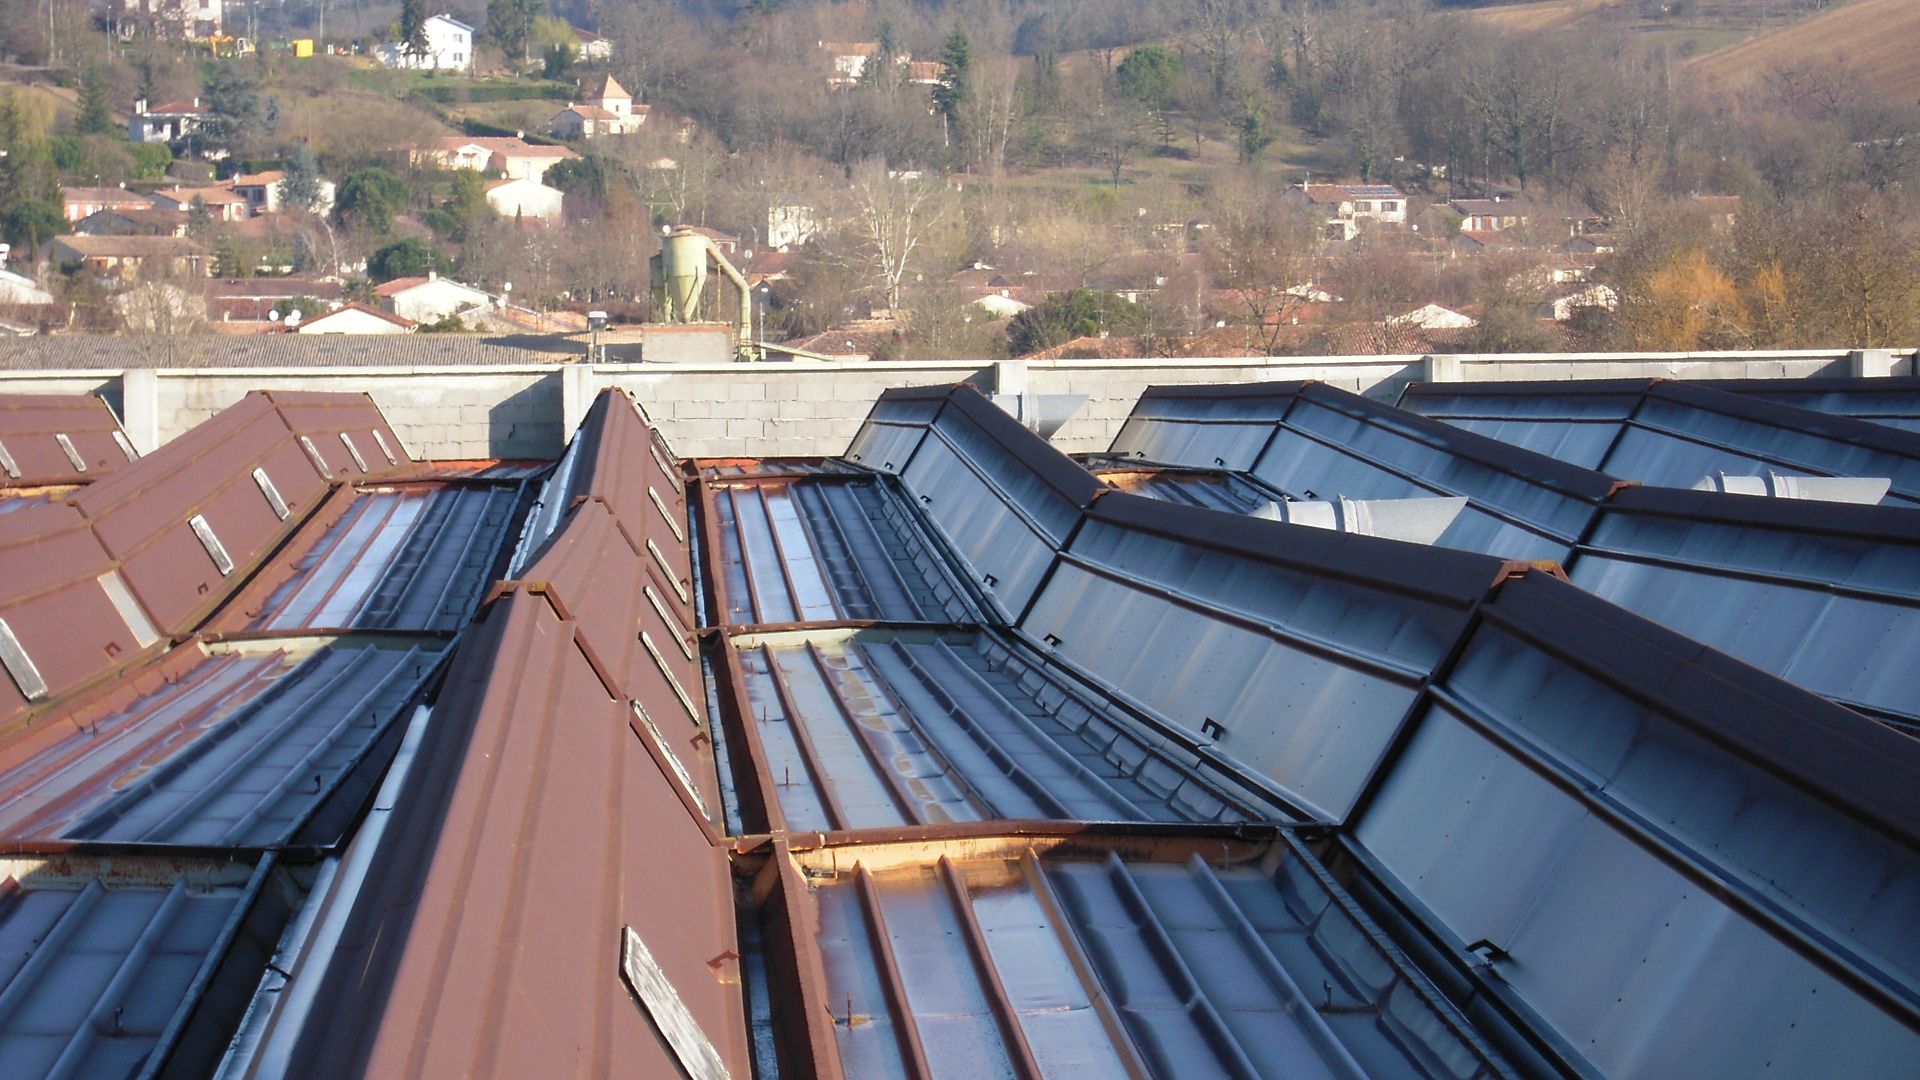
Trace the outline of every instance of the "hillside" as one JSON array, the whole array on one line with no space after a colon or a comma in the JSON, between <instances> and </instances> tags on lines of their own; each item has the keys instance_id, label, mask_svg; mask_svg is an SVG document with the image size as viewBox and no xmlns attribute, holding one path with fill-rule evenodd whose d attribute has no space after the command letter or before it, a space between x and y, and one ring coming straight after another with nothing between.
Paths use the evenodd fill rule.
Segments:
<instances>
[{"instance_id":1,"label":"hillside","mask_svg":"<svg viewBox=\"0 0 1920 1080\"><path fill-rule=\"evenodd\" d=\"M1797 24L1706 55L1691 63L1688 69L1708 80L1732 89L1779 65L1805 59L1830 60L1841 58L1869 86L1889 101L1912 102L1920 98L1920 4L1910 0L1853 0L1847 4Z\"/></svg>"}]
</instances>

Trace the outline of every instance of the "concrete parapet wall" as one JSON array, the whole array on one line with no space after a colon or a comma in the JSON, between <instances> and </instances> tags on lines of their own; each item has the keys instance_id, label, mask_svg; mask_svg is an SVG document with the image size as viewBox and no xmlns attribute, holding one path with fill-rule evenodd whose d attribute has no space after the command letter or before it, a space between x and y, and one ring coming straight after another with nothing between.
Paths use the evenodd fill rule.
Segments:
<instances>
[{"instance_id":1,"label":"concrete parapet wall","mask_svg":"<svg viewBox=\"0 0 1920 1080\"><path fill-rule=\"evenodd\" d=\"M1224 383L1313 379L1391 401L1409 381L1564 380L1606 378L1783 378L1914 373L1912 351L1821 351L1635 355L1579 354L1017 361L997 364L975 361L878 363L652 364L170 369L0 372L0 393L98 393L118 409L136 443L169 441L256 388L369 392L414 454L437 459L555 457L594 394L610 385L634 393L680 453L690 456L823 456L842 452L881 391L892 387L973 381L984 390L1084 396L1087 404L1053 438L1068 453L1105 449L1144 388L1158 384Z\"/></svg>"}]
</instances>

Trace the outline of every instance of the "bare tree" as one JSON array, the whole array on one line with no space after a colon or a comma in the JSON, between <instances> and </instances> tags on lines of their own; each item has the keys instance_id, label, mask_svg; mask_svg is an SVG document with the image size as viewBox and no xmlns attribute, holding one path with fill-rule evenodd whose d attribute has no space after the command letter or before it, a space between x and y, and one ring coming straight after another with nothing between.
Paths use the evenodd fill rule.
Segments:
<instances>
[{"instance_id":1,"label":"bare tree","mask_svg":"<svg viewBox=\"0 0 1920 1080\"><path fill-rule=\"evenodd\" d=\"M1265 353L1274 355L1299 311L1310 302L1317 236L1316 222L1290 204L1284 203L1252 176L1244 172L1230 176L1216 187L1213 202L1213 223L1208 250L1208 267L1216 283L1227 291Z\"/></svg>"},{"instance_id":2,"label":"bare tree","mask_svg":"<svg viewBox=\"0 0 1920 1080\"><path fill-rule=\"evenodd\" d=\"M889 311L900 310L901 292L915 259L948 214L953 202L943 183L931 178L890 172L877 158L856 166L847 192L842 236L830 250L841 261L860 268L877 286Z\"/></svg>"}]
</instances>

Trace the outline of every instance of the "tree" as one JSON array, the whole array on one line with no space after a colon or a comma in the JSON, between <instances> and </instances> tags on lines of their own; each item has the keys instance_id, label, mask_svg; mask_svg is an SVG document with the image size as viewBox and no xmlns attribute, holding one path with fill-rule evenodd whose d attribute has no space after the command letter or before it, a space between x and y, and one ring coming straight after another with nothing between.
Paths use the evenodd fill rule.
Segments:
<instances>
[{"instance_id":1,"label":"tree","mask_svg":"<svg viewBox=\"0 0 1920 1080\"><path fill-rule=\"evenodd\" d=\"M200 130L204 145L210 149L241 152L271 128L269 103L260 96L258 78L239 64L218 64L211 69L203 85L203 95L207 116Z\"/></svg>"},{"instance_id":2,"label":"tree","mask_svg":"<svg viewBox=\"0 0 1920 1080\"><path fill-rule=\"evenodd\" d=\"M1150 321L1144 308L1112 293L1086 288L1078 288L1068 292L1049 294L1042 303L1019 313L1011 321L1008 328L1009 348L1014 356L1026 355L1059 345L1076 338L1111 334L1134 335L1145 329Z\"/></svg>"},{"instance_id":3,"label":"tree","mask_svg":"<svg viewBox=\"0 0 1920 1080\"><path fill-rule=\"evenodd\" d=\"M543 56L543 76L550 80L562 80L572 69L578 61L578 51L570 44L563 42L556 42L549 46Z\"/></svg>"},{"instance_id":4,"label":"tree","mask_svg":"<svg viewBox=\"0 0 1920 1080\"><path fill-rule=\"evenodd\" d=\"M279 199L284 208L315 213L321 208L322 191L318 164L309 148L304 143L295 146L283 163L283 177L279 186Z\"/></svg>"},{"instance_id":5,"label":"tree","mask_svg":"<svg viewBox=\"0 0 1920 1080\"><path fill-rule=\"evenodd\" d=\"M476 227L489 221L494 213L486 199L487 179L479 172L463 169L454 172L449 195L443 203L423 216L426 223L441 237L457 242L465 242L475 231Z\"/></svg>"},{"instance_id":6,"label":"tree","mask_svg":"<svg viewBox=\"0 0 1920 1080\"><path fill-rule=\"evenodd\" d=\"M1309 216L1277 198L1252 175L1241 173L1227 178L1213 191L1214 220L1207 252L1207 264L1215 282L1229 294L1265 354L1276 354L1298 312L1310 302L1317 237L1316 224Z\"/></svg>"},{"instance_id":7,"label":"tree","mask_svg":"<svg viewBox=\"0 0 1920 1080\"><path fill-rule=\"evenodd\" d=\"M488 0L486 34L510 57L517 55L523 62L529 59L528 44L534 21L546 6L538 0Z\"/></svg>"},{"instance_id":8,"label":"tree","mask_svg":"<svg viewBox=\"0 0 1920 1080\"><path fill-rule=\"evenodd\" d=\"M431 16L426 0L402 0L399 26L404 55L422 59L430 53L430 47L425 28L426 22Z\"/></svg>"},{"instance_id":9,"label":"tree","mask_svg":"<svg viewBox=\"0 0 1920 1080\"><path fill-rule=\"evenodd\" d=\"M116 130L111 111L106 83L102 73L97 67L90 67L82 79L78 110L74 122L74 130L81 134L108 134Z\"/></svg>"},{"instance_id":10,"label":"tree","mask_svg":"<svg viewBox=\"0 0 1920 1080\"><path fill-rule=\"evenodd\" d=\"M37 258L42 244L56 236L65 234L71 230L59 202L45 200L33 200L15 203L0 219L0 234L17 249L24 249Z\"/></svg>"},{"instance_id":11,"label":"tree","mask_svg":"<svg viewBox=\"0 0 1920 1080\"><path fill-rule=\"evenodd\" d=\"M855 169L847 196L847 211L842 218L850 224L840 243L838 255L844 261L862 269L875 284L889 310L899 310L902 288L916 255L945 216L951 204L943 185L933 180L892 175L883 163L874 159Z\"/></svg>"},{"instance_id":12,"label":"tree","mask_svg":"<svg viewBox=\"0 0 1920 1080\"><path fill-rule=\"evenodd\" d=\"M1179 55L1162 46L1152 45L1133 50L1118 67L1116 77L1120 91L1147 109L1159 111L1165 108L1183 68Z\"/></svg>"},{"instance_id":13,"label":"tree","mask_svg":"<svg viewBox=\"0 0 1920 1080\"><path fill-rule=\"evenodd\" d=\"M341 223L381 235L389 231L392 217L407 205L409 193L405 183L384 168L375 167L358 171L346 177L337 188L334 214Z\"/></svg>"},{"instance_id":14,"label":"tree","mask_svg":"<svg viewBox=\"0 0 1920 1080\"><path fill-rule=\"evenodd\" d=\"M439 268L441 259L435 249L425 240L415 237L409 237L379 248L367 261L368 276L378 284L402 277L419 277Z\"/></svg>"},{"instance_id":15,"label":"tree","mask_svg":"<svg viewBox=\"0 0 1920 1080\"><path fill-rule=\"evenodd\" d=\"M942 54L943 70L938 83L933 89L932 95L935 112L942 116L950 128L950 138L958 138L962 123L961 108L971 95L970 69L972 62L972 45L963 28L957 24L943 45Z\"/></svg>"}]
</instances>

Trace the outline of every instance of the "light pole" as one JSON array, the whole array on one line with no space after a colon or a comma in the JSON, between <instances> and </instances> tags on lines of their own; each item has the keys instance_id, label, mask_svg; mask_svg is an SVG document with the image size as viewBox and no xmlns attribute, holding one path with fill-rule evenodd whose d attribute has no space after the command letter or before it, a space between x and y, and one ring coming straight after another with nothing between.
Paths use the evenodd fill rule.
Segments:
<instances>
[{"instance_id":1,"label":"light pole","mask_svg":"<svg viewBox=\"0 0 1920 1080\"><path fill-rule=\"evenodd\" d=\"M587 360L590 364L596 362L599 357L598 348L598 339L600 332L608 326L609 318L605 311L595 310L588 313L588 320L591 337L590 349Z\"/></svg>"}]
</instances>

